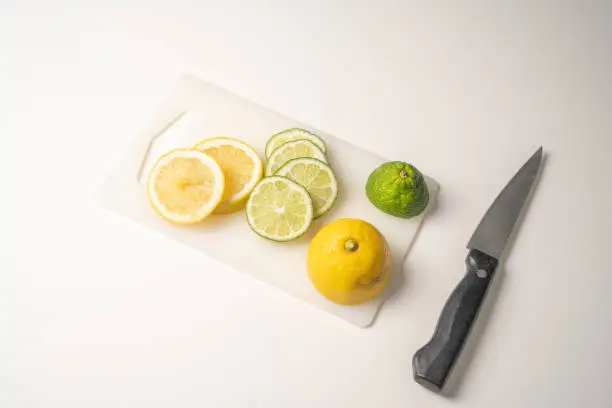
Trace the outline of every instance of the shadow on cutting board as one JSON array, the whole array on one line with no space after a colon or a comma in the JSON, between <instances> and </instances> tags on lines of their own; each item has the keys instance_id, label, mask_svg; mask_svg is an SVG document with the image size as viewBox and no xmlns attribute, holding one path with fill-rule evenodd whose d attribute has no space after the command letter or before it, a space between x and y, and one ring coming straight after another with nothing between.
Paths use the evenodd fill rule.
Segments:
<instances>
[{"instance_id":1,"label":"shadow on cutting board","mask_svg":"<svg viewBox=\"0 0 612 408\"><path fill-rule=\"evenodd\" d=\"M394 259L392 266L392 273L390 281L387 287L383 293L383 301L379 307L375 317L372 322L372 326L378 317L378 315L386 302L394 297L399 295L405 287L406 283L409 279L410 269L408 265L407 259L414 244L418 239L420 233L423 227L423 225L427 223L429 218L434 217L440 210L442 206L441 194L443 194L439 185L437 186L438 192L434 195L427 208L425 216L420 224L414 237L404 257L399 259Z\"/></svg>"}]
</instances>

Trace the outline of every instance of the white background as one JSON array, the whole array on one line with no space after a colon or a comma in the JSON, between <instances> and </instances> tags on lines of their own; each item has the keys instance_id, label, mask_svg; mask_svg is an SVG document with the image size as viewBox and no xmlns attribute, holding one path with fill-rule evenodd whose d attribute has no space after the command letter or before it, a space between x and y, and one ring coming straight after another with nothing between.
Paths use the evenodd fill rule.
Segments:
<instances>
[{"instance_id":1,"label":"white background","mask_svg":"<svg viewBox=\"0 0 612 408\"><path fill-rule=\"evenodd\" d=\"M605 1L358 1L342 0L282 1L97 1L0 1L0 407L58 407L318 407L611 407L608 370L612 360L612 275L608 256L612 243L612 3ZM439 206L422 231L406 263L404 286L386 304L372 329L358 329L211 260L198 253L98 208L94 195L105 176L184 71L193 74L388 157L412 162L442 184ZM412 381L411 356L429 338L446 297L463 274L464 245L484 211L507 180L541 143L548 154L539 186L449 387L450 397L435 396Z\"/></svg>"}]
</instances>

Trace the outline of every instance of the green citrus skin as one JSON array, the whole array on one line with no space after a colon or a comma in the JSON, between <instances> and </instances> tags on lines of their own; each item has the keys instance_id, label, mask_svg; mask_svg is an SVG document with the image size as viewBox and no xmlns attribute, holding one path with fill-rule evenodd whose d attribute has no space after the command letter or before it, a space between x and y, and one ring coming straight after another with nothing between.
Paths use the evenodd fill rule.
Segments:
<instances>
[{"instance_id":1,"label":"green citrus skin","mask_svg":"<svg viewBox=\"0 0 612 408\"><path fill-rule=\"evenodd\" d=\"M391 215L402 218L410 218L421 214L425 209L429 201L429 192L426 183L422 174L417 168L407 163L396 161L383 163L371 173L366 184L366 194L371 203L380 210Z\"/></svg>"}]
</instances>

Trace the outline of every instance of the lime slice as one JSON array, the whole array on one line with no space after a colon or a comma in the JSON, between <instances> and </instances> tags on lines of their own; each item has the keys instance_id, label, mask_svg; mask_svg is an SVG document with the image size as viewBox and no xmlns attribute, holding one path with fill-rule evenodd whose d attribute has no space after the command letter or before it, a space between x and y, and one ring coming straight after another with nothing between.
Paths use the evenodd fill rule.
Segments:
<instances>
[{"instance_id":1,"label":"lime slice","mask_svg":"<svg viewBox=\"0 0 612 408\"><path fill-rule=\"evenodd\" d=\"M268 159L266 167L266 175L272 175L288 161L296 158L307 157L318 159L324 162L327 161L324 154L317 145L307 140L298 140L290 142L284 144L274 151Z\"/></svg>"},{"instance_id":2,"label":"lime slice","mask_svg":"<svg viewBox=\"0 0 612 408\"><path fill-rule=\"evenodd\" d=\"M293 129L288 129L271 136L266 145L265 150L265 154L266 158L269 158L275 150L285 143L296 140L309 140L319 147L323 153L326 153L326 146L324 142L321 138L309 131L299 128L291 128Z\"/></svg>"},{"instance_id":3,"label":"lime slice","mask_svg":"<svg viewBox=\"0 0 612 408\"><path fill-rule=\"evenodd\" d=\"M246 209L247 220L250 227L257 234L265 238L276 241L289 241L297 238L306 232L313 219L313 207L311 198L305 188L287 178L278 176L271 176L263 179L256 185L247 202Z\"/></svg>"},{"instance_id":4,"label":"lime slice","mask_svg":"<svg viewBox=\"0 0 612 408\"><path fill-rule=\"evenodd\" d=\"M296 182L306 188L312 200L314 209L314 218L319 217L331 209L338 195L338 187L336 178L334 173L330 166L317 159L309 158L298 158L289 161L276 172L277 175L286 177Z\"/></svg>"}]
</instances>

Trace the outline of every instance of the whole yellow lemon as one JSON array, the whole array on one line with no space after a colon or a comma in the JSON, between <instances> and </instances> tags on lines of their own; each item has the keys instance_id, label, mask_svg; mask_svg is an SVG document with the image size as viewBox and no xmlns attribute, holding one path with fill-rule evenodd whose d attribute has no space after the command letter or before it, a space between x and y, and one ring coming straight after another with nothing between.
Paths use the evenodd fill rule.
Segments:
<instances>
[{"instance_id":1,"label":"whole yellow lemon","mask_svg":"<svg viewBox=\"0 0 612 408\"><path fill-rule=\"evenodd\" d=\"M336 303L346 305L357 305L373 299L380 295L388 283L391 271L390 251L386 241L380 232L372 225L362 220L356 219L340 219L325 226L318 232L309 245L307 260L307 264L309 276L316 289L328 299Z\"/></svg>"}]
</instances>

